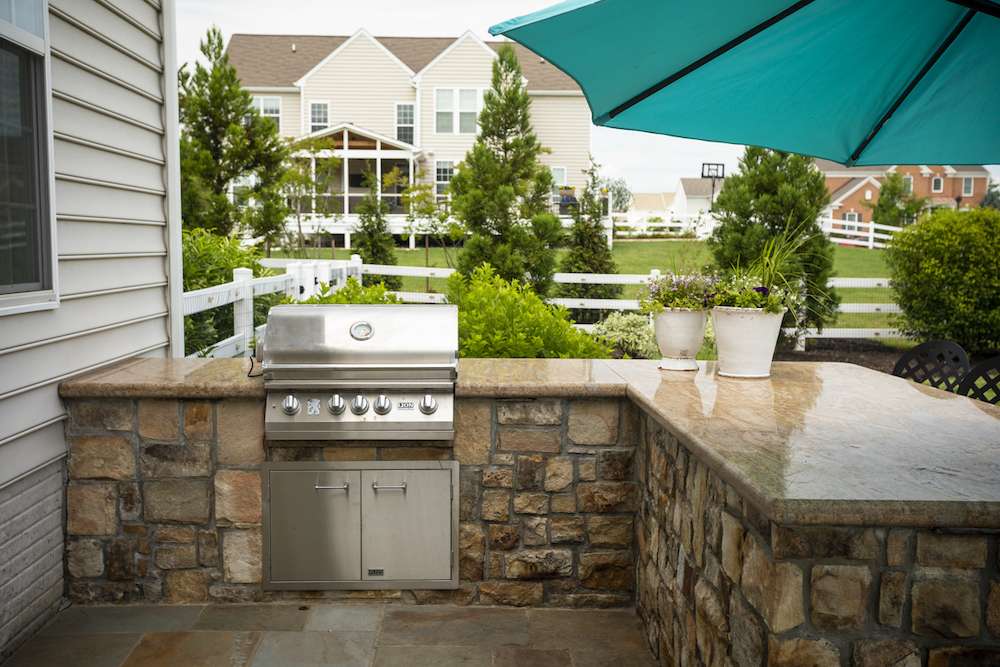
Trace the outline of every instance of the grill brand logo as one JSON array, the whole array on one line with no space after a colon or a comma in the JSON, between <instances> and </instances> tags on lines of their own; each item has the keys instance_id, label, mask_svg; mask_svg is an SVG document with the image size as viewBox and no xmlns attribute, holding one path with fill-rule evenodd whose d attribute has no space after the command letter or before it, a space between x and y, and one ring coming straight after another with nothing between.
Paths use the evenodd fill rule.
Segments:
<instances>
[{"instance_id":1,"label":"grill brand logo","mask_svg":"<svg viewBox=\"0 0 1000 667\"><path fill-rule=\"evenodd\" d=\"M415 401L409 400L402 400L398 402L397 406L399 410L413 410L415 407Z\"/></svg>"},{"instance_id":2,"label":"grill brand logo","mask_svg":"<svg viewBox=\"0 0 1000 667\"><path fill-rule=\"evenodd\" d=\"M384 576L384 569L380 568L368 568L368 576Z\"/></svg>"}]
</instances>

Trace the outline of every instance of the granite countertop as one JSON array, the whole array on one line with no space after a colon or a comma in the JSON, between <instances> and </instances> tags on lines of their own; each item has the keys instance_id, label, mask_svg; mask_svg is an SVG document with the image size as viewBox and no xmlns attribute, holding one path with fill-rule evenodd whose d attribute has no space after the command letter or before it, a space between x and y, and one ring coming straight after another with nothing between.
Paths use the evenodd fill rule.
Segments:
<instances>
[{"instance_id":1,"label":"granite countertop","mask_svg":"<svg viewBox=\"0 0 1000 667\"><path fill-rule=\"evenodd\" d=\"M775 362L771 379L743 380L719 377L713 362L702 363L698 372L659 371L655 361L504 359L468 359L460 361L456 394L461 397L629 397L669 429L706 464L776 522L791 524L862 524L1000 528L1000 408L849 364L797 362ZM262 379L248 377L246 359L134 359L62 384L60 391L66 397L263 398Z\"/></svg>"}]
</instances>

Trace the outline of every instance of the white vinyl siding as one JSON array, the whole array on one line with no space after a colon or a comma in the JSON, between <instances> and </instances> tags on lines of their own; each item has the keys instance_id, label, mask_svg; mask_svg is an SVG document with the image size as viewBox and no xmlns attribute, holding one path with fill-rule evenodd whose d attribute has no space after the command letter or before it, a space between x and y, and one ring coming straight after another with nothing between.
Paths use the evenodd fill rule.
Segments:
<instances>
[{"instance_id":1,"label":"white vinyl siding","mask_svg":"<svg viewBox=\"0 0 1000 667\"><path fill-rule=\"evenodd\" d=\"M575 188L578 196L586 182L585 170L589 168L591 120L590 110L583 96L555 96L531 95L531 116L532 124L541 144L551 152L541 154L540 161L548 166L565 169L566 176L565 185Z\"/></svg>"},{"instance_id":2,"label":"white vinyl siding","mask_svg":"<svg viewBox=\"0 0 1000 667\"><path fill-rule=\"evenodd\" d=\"M6 606L0 624L0 661L46 619L62 595L62 491L66 445L63 430L64 409L58 397L59 381L137 354L164 356L169 342L168 304L167 177L164 40L174 41L172 32L162 36L159 4L130 0L50 0L49 16L56 252L60 304L56 309L0 317L0 503L6 511L0 517L0 588L17 593L3 598ZM25 549L5 520L15 514L31 518L31 530L23 533L35 546Z\"/></svg>"},{"instance_id":3,"label":"white vinyl siding","mask_svg":"<svg viewBox=\"0 0 1000 667\"><path fill-rule=\"evenodd\" d=\"M351 41L342 45L335 55L306 77L302 87L302 100L327 100L331 102L329 122L330 126L351 123L385 136L395 136L396 118L395 103L415 100L415 90L411 82L412 74L367 35L359 34ZM303 121L308 123L308 111L307 107L303 111Z\"/></svg>"}]
</instances>

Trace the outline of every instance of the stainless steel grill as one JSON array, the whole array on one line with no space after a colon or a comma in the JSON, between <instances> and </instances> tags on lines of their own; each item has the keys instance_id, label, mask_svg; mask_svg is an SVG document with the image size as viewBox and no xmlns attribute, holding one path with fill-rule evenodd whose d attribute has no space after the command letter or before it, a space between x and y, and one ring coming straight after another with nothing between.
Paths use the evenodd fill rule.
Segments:
<instances>
[{"instance_id":1,"label":"stainless steel grill","mask_svg":"<svg viewBox=\"0 0 1000 667\"><path fill-rule=\"evenodd\" d=\"M448 305L288 305L271 308L262 345L258 346L267 392L264 435L270 440L445 440L454 438L453 412L458 343L456 306Z\"/></svg>"}]
</instances>

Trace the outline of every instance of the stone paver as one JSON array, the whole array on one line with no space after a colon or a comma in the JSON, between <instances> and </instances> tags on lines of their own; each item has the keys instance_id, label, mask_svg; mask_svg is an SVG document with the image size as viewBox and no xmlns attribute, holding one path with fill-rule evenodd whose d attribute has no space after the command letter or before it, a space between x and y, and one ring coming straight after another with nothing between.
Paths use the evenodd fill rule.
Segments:
<instances>
[{"instance_id":1,"label":"stone paver","mask_svg":"<svg viewBox=\"0 0 1000 667\"><path fill-rule=\"evenodd\" d=\"M651 667L653 662L639 628L639 620L631 610L522 609L436 605L418 606L372 603L329 604L275 603L238 605L76 606L63 611L40 633L22 646L9 663L10 667L79 667L83 665L102 667L272 667L283 666L400 667L596 667L600 665Z\"/></svg>"}]
</instances>

